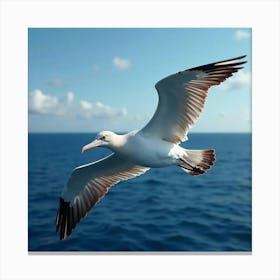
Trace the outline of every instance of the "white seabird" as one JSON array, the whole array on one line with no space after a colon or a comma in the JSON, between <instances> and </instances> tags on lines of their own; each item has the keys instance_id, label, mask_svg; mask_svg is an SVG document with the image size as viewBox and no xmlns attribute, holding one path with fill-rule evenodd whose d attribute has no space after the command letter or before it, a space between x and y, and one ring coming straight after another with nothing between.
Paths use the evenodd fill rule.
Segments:
<instances>
[{"instance_id":1,"label":"white seabird","mask_svg":"<svg viewBox=\"0 0 280 280\"><path fill-rule=\"evenodd\" d=\"M193 176L202 174L212 167L215 160L214 150L189 150L179 146L181 142L187 140L187 133L199 116L203 108L208 91L211 86L219 84L243 67L239 67L247 61L241 61L245 56L234 58L189 69L169 76L159 81L155 86L159 96L159 101L155 114L145 127L138 131L133 131L124 135L118 135L109 131L100 132L95 140L82 148L82 152L95 147L105 147L114 152L107 157L95 162L75 168L65 186L59 201L56 219L56 227L60 234L60 239L64 239L71 234L76 225L107 192L114 185L121 181L141 175L151 168L156 168L177 165L187 173Z\"/></svg>"}]
</instances>

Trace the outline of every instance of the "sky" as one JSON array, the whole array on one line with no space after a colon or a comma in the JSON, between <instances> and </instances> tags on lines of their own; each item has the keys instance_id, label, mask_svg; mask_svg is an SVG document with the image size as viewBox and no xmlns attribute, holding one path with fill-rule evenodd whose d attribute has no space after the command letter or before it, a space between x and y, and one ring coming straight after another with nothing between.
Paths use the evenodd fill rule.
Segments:
<instances>
[{"instance_id":1,"label":"sky","mask_svg":"<svg viewBox=\"0 0 280 280\"><path fill-rule=\"evenodd\" d=\"M116 28L29 28L28 33L28 110L29 132L96 132L104 130L111 130L117 132L125 132L136 129L141 129L150 119L154 113L157 106L158 96L154 85L161 79L171 74L190 68L243 55L247 55L245 67L240 71L220 85L211 87L202 113L190 132L251 132L251 29L243 28Z\"/></svg>"}]
</instances>

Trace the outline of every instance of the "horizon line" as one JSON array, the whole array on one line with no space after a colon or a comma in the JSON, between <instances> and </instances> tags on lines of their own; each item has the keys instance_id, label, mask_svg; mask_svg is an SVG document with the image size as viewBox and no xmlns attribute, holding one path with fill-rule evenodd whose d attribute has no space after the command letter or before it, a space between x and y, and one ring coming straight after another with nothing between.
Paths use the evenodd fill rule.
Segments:
<instances>
[{"instance_id":1,"label":"horizon line","mask_svg":"<svg viewBox=\"0 0 280 280\"><path fill-rule=\"evenodd\" d=\"M92 134L96 134L100 132L100 131L87 132L67 131L63 132L55 131L28 131L28 134ZM199 132L190 132L187 134L201 134L203 133L208 134L252 134L252 131L218 131L214 132L203 131ZM128 132L122 131L118 131L115 133L128 133L129 131Z\"/></svg>"}]
</instances>

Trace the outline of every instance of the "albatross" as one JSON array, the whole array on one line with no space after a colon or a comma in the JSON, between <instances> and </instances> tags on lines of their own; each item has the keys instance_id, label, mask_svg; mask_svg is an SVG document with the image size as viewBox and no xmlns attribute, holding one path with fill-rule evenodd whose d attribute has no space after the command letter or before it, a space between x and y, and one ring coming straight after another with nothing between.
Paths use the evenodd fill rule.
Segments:
<instances>
[{"instance_id":1,"label":"albatross","mask_svg":"<svg viewBox=\"0 0 280 280\"><path fill-rule=\"evenodd\" d=\"M77 167L72 172L59 200L56 218L56 228L59 232L61 240L71 235L73 229L108 191L112 186L124 180L130 179L143 174L151 168L158 168L176 165L188 174L194 176L203 174L213 166L215 159L215 149L191 150L179 146L181 142L186 141L188 132L198 118L204 106L208 91L211 86L218 85L239 70L246 61L242 60L246 55L184 70L168 76L155 84L159 99L157 109L150 121L141 130L133 131L123 135L119 135L110 131L103 131L98 134L96 139L82 148L82 152L97 147L104 147L111 150L112 154L98 161Z\"/></svg>"}]
</instances>

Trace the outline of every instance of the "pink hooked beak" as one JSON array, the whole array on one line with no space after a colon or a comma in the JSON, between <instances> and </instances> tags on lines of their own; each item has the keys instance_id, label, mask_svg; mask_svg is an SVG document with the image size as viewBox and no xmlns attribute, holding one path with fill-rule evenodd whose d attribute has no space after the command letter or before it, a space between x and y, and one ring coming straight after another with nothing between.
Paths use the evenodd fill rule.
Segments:
<instances>
[{"instance_id":1,"label":"pink hooked beak","mask_svg":"<svg viewBox=\"0 0 280 280\"><path fill-rule=\"evenodd\" d=\"M98 139L97 139L92 142L84 146L83 145L82 152L82 153L87 150L93 148L100 146L102 143L102 141Z\"/></svg>"}]
</instances>

